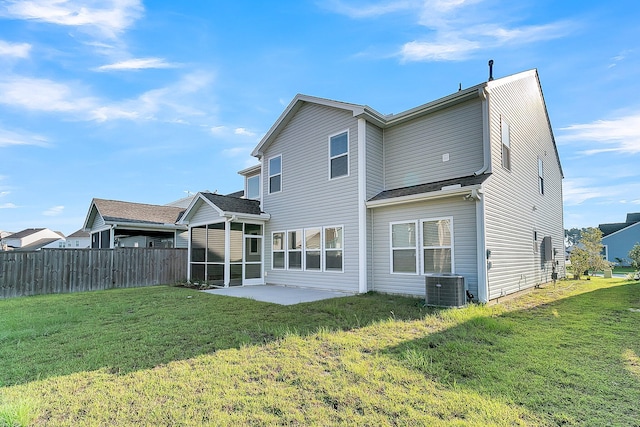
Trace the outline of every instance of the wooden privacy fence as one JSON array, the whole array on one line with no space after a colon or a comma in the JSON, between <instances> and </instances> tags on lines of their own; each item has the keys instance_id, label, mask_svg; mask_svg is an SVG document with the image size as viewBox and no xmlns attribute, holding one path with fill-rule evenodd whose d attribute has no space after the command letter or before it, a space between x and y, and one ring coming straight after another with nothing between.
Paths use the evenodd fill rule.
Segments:
<instances>
[{"instance_id":1,"label":"wooden privacy fence","mask_svg":"<svg viewBox=\"0 0 640 427\"><path fill-rule=\"evenodd\" d=\"M0 299L21 296L46 294L80 292L84 291L136 287L175 283L187 280L188 254L187 249L141 248L118 248L116 249L47 249L31 252L9 251L0 253Z\"/></svg>"}]
</instances>

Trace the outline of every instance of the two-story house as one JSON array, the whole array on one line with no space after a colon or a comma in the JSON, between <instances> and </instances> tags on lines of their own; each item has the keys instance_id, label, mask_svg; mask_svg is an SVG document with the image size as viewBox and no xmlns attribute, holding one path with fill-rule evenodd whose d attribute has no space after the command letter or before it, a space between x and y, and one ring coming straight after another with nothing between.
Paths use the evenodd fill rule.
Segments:
<instances>
[{"instance_id":1,"label":"two-story house","mask_svg":"<svg viewBox=\"0 0 640 427\"><path fill-rule=\"evenodd\" d=\"M563 175L537 72L533 70L479 84L398 114L384 115L367 106L302 95L296 96L252 152L260 164L240 172L245 178L245 199L198 192L179 222L189 227L190 279L223 285L256 284L276 284L363 293L369 291L410 295L425 295L425 277L436 274L454 274L464 277L465 287L480 301L489 301L551 280L554 272L564 277L562 185Z\"/></svg>"}]
</instances>

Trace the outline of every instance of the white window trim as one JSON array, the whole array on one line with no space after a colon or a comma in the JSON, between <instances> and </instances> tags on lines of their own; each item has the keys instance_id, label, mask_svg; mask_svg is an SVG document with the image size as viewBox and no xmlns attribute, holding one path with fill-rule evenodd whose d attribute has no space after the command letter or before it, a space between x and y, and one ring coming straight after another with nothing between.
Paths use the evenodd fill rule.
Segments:
<instances>
[{"instance_id":1,"label":"white window trim","mask_svg":"<svg viewBox=\"0 0 640 427\"><path fill-rule=\"evenodd\" d=\"M256 200L260 200L262 197L262 195L261 174L254 174L256 175L247 176L245 180L245 192L244 194L246 199ZM249 180L257 177L258 181L258 197L256 198L250 198L249 195Z\"/></svg>"},{"instance_id":2,"label":"white window trim","mask_svg":"<svg viewBox=\"0 0 640 427\"><path fill-rule=\"evenodd\" d=\"M544 195L544 163L542 158L538 158L538 185L539 193L540 195Z\"/></svg>"},{"instance_id":3,"label":"white window trim","mask_svg":"<svg viewBox=\"0 0 640 427\"><path fill-rule=\"evenodd\" d=\"M455 274L455 257L454 220L453 216L446 216L444 217L438 217L421 219L419 222L420 227L419 232L420 241L418 245L420 250L420 274L424 276L431 275L440 273L424 273L424 250L427 249L450 248L451 252L451 273L447 274ZM451 240L451 246L424 246L423 229L423 224L426 222L440 221L438 220L449 220L449 224Z\"/></svg>"},{"instance_id":4,"label":"white window trim","mask_svg":"<svg viewBox=\"0 0 640 427\"><path fill-rule=\"evenodd\" d=\"M271 269L279 271L286 270L288 266L287 253L287 230L283 231L273 231L271 234ZM284 249L280 250L274 250L273 243L274 235L279 233L283 233L283 241ZM275 267L274 262L275 257L272 255L277 252L277 253L284 252L284 264L283 268Z\"/></svg>"},{"instance_id":5,"label":"white window trim","mask_svg":"<svg viewBox=\"0 0 640 427\"><path fill-rule=\"evenodd\" d=\"M500 126L501 136L501 166L508 171L512 171L512 154L511 139L510 126L508 122L502 116L500 119L501 128ZM505 165L505 149L508 150L508 165ZM505 144L505 140L508 142Z\"/></svg>"},{"instance_id":6,"label":"white window trim","mask_svg":"<svg viewBox=\"0 0 640 427\"><path fill-rule=\"evenodd\" d=\"M275 194L279 193L283 191L283 163L282 154L270 157L267 162L268 172L268 179L267 186L268 194ZM272 159L280 157L280 172L276 174L271 174L271 167L270 163ZM270 184L271 178L278 175L280 176L280 190L272 192Z\"/></svg>"},{"instance_id":7,"label":"white window trim","mask_svg":"<svg viewBox=\"0 0 640 427\"><path fill-rule=\"evenodd\" d=\"M344 273L345 255L344 238L345 240L345 229L343 225L335 225L329 226L322 227L322 254L321 252L323 266L322 271L328 273L334 273L339 274ZM325 229L338 228L342 229L341 236L340 249L326 249L325 235L326 236ZM327 270L325 260L327 251L342 251L342 266L340 270Z\"/></svg>"},{"instance_id":8,"label":"white window trim","mask_svg":"<svg viewBox=\"0 0 640 427\"><path fill-rule=\"evenodd\" d=\"M323 238L324 232L323 227L309 227L303 229L303 258L302 262L304 271L313 272L323 272L324 263ZM319 230L320 236L320 247L317 249L307 249L306 244L306 232L309 230ZM320 251L320 269L308 269L306 263L306 255L307 251Z\"/></svg>"},{"instance_id":9,"label":"white window trim","mask_svg":"<svg viewBox=\"0 0 640 427\"><path fill-rule=\"evenodd\" d=\"M286 268L287 270L296 271L304 271L304 261L303 257L304 253L304 228L300 228L296 229L287 230L286 239L286 261L287 259ZM301 245L300 249L290 249L289 244L290 243L289 238L289 233L293 232L297 232L301 234ZM293 252L300 253L300 268L289 268L289 254Z\"/></svg>"},{"instance_id":10,"label":"white window trim","mask_svg":"<svg viewBox=\"0 0 640 427\"><path fill-rule=\"evenodd\" d=\"M334 180L350 176L350 134L349 129L346 129L335 133L328 136L328 180ZM336 156L331 156L331 139L336 136L340 135L346 133L347 135L347 152ZM343 156L347 156L347 174L335 177L331 177L331 161L338 158Z\"/></svg>"},{"instance_id":11,"label":"white window trim","mask_svg":"<svg viewBox=\"0 0 640 427\"><path fill-rule=\"evenodd\" d=\"M414 276L419 275L419 271L421 271L419 264L420 259L418 255L419 246L418 241L420 237L420 233L418 229L419 223L417 220L406 220L402 221L394 221L389 223L389 245L390 250L389 255L389 268L390 274L399 275L405 275ZM413 247L409 246L405 247L393 247L393 225L404 224L408 224L413 223L416 231L415 240L415 244ZM416 255L415 271L413 273L409 272L395 272L393 269L393 256L394 250L407 250L412 249L415 251Z\"/></svg>"}]
</instances>

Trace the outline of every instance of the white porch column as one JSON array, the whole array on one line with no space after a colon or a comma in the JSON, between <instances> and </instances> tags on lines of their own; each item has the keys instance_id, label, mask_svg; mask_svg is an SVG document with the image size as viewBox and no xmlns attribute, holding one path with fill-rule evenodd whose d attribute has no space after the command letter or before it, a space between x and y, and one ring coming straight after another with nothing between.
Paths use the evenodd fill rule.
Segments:
<instances>
[{"instance_id":1,"label":"white porch column","mask_svg":"<svg viewBox=\"0 0 640 427\"><path fill-rule=\"evenodd\" d=\"M359 271L358 278L358 293L367 293L367 273L368 269L367 262L368 258L367 247L367 227L366 186L366 119L358 118L358 156L357 160L358 168L358 254L358 267Z\"/></svg>"}]
</instances>

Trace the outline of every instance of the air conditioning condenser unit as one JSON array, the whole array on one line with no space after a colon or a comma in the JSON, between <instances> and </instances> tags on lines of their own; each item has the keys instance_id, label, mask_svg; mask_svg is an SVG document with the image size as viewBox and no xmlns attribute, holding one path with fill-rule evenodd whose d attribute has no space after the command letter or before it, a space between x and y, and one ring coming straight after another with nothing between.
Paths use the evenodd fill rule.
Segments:
<instances>
[{"instance_id":1,"label":"air conditioning condenser unit","mask_svg":"<svg viewBox=\"0 0 640 427\"><path fill-rule=\"evenodd\" d=\"M464 277L459 275L430 275L425 277L426 285L426 305L430 306L449 307L463 307L466 303L466 298L464 281Z\"/></svg>"}]
</instances>

